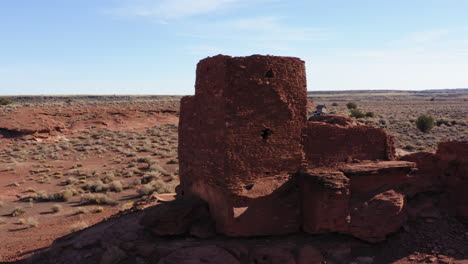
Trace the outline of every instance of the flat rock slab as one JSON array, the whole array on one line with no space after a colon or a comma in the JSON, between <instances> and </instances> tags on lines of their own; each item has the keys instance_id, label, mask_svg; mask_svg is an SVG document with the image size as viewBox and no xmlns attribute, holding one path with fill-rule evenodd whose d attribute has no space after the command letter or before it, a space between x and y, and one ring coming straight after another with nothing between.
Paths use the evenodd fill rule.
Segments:
<instances>
[{"instance_id":1,"label":"flat rock slab","mask_svg":"<svg viewBox=\"0 0 468 264\"><path fill-rule=\"evenodd\" d=\"M395 171L404 171L409 173L416 167L416 163L412 162L404 161L377 161L373 162L367 162L345 165L341 169L345 174L347 176L356 176L374 174L379 173L383 173Z\"/></svg>"}]
</instances>

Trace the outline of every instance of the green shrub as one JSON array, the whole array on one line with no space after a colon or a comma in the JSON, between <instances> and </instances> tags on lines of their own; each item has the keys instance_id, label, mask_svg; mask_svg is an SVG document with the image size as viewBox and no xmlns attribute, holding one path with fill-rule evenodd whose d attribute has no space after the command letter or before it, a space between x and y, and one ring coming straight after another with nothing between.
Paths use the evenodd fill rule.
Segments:
<instances>
[{"instance_id":1,"label":"green shrub","mask_svg":"<svg viewBox=\"0 0 468 264\"><path fill-rule=\"evenodd\" d=\"M371 118L375 117L375 114L372 112L368 112L364 115L367 117L371 117Z\"/></svg>"},{"instance_id":2,"label":"green shrub","mask_svg":"<svg viewBox=\"0 0 468 264\"><path fill-rule=\"evenodd\" d=\"M13 101L9 98L0 98L0 105L8 105L13 104Z\"/></svg>"},{"instance_id":3,"label":"green shrub","mask_svg":"<svg viewBox=\"0 0 468 264\"><path fill-rule=\"evenodd\" d=\"M434 126L434 119L429 115L425 115L423 114L418 117L416 121L416 127L421 131L424 133L426 133L430 131Z\"/></svg>"},{"instance_id":4,"label":"green shrub","mask_svg":"<svg viewBox=\"0 0 468 264\"><path fill-rule=\"evenodd\" d=\"M357 109L351 109L350 117L359 118L364 118L365 116L365 114L364 113Z\"/></svg>"},{"instance_id":5,"label":"green shrub","mask_svg":"<svg viewBox=\"0 0 468 264\"><path fill-rule=\"evenodd\" d=\"M338 103L334 102L333 104L332 102L332 106L338 106Z\"/></svg>"},{"instance_id":6,"label":"green shrub","mask_svg":"<svg viewBox=\"0 0 468 264\"><path fill-rule=\"evenodd\" d=\"M348 104L346 105L348 109L357 109L357 104L353 102L348 102L350 103L346 103Z\"/></svg>"}]
</instances>

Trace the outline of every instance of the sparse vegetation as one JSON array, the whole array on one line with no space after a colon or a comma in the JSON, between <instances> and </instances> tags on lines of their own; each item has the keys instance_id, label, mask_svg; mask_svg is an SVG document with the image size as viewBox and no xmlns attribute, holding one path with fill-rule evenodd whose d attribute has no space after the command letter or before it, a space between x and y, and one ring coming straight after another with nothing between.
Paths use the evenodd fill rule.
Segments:
<instances>
[{"instance_id":1,"label":"sparse vegetation","mask_svg":"<svg viewBox=\"0 0 468 264\"><path fill-rule=\"evenodd\" d=\"M76 215L86 214L88 212L86 208L82 207L78 207L75 212Z\"/></svg>"},{"instance_id":2,"label":"sparse vegetation","mask_svg":"<svg viewBox=\"0 0 468 264\"><path fill-rule=\"evenodd\" d=\"M56 204L52 206L51 210L53 213L57 213L61 211L62 211L63 207L62 205Z\"/></svg>"},{"instance_id":3,"label":"sparse vegetation","mask_svg":"<svg viewBox=\"0 0 468 264\"><path fill-rule=\"evenodd\" d=\"M94 212L96 213L100 213L104 211L105 210L104 207L100 206L98 206L95 210Z\"/></svg>"},{"instance_id":4,"label":"sparse vegetation","mask_svg":"<svg viewBox=\"0 0 468 264\"><path fill-rule=\"evenodd\" d=\"M10 214L12 215L10 216L17 217L15 216L20 216L26 213L26 211L22 208L24 207L18 207L14 208Z\"/></svg>"},{"instance_id":5,"label":"sparse vegetation","mask_svg":"<svg viewBox=\"0 0 468 264\"><path fill-rule=\"evenodd\" d=\"M0 105L8 105L13 104L13 101L9 98L0 98Z\"/></svg>"},{"instance_id":6,"label":"sparse vegetation","mask_svg":"<svg viewBox=\"0 0 468 264\"><path fill-rule=\"evenodd\" d=\"M349 116L355 118L364 118L366 115L364 113L357 109L351 109L350 114Z\"/></svg>"},{"instance_id":7,"label":"sparse vegetation","mask_svg":"<svg viewBox=\"0 0 468 264\"><path fill-rule=\"evenodd\" d=\"M346 104L346 107L351 110L352 109L357 109L357 104L353 102L350 102Z\"/></svg>"},{"instance_id":8,"label":"sparse vegetation","mask_svg":"<svg viewBox=\"0 0 468 264\"><path fill-rule=\"evenodd\" d=\"M157 194L166 193L171 193L175 192L175 189L176 185L173 181L171 182L165 182L161 180L155 180L146 184L139 188L137 192L141 196L147 196L152 194L153 193L159 193Z\"/></svg>"},{"instance_id":9,"label":"sparse vegetation","mask_svg":"<svg viewBox=\"0 0 468 264\"><path fill-rule=\"evenodd\" d=\"M39 225L39 221L35 218L34 217L30 217L26 220L26 224L27 224L29 228L33 228L38 226Z\"/></svg>"},{"instance_id":10,"label":"sparse vegetation","mask_svg":"<svg viewBox=\"0 0 468 264\"><path fill-rule=\"evenodd\" d=\"M371 118L375 117L375 116L374 112L366 112L365 116Z\"/></svg>"},{"instance_id":11,"label":"sparse vegetation","mask_svg":"<svg viewBox=\"0 0 468 264\"><path fill-rule=\"evenodd\" d=\"M95 194L88 193L81 196L81 203L86 204L98 204L115 205L118 203L113 199L104 194L99 194L101 193Z\"/></svg>"},{"instance_id":12,"label":"sparse vegetation","mask_svg":"<svg viewBox=\"0 0 468 264\"><path fill-rule=\"evenodd\" d=\"M430 131L434 126L434 120L432 116L428 115L421 115L417 118L416 122L416 126L421 132L426 133Z\"/></svg>"},{"instance_id":13,"label":"sparse vegetation","mask_svg":"<svg viewBox=\"0 0 468 264\"><path fill-rule=\"evenodd\" d=\"M85 222L82 221L75 223L70 226L70 230L71 232L75 232L79 231L88 227L88 224Z\"/></svg>"}]
</instances>

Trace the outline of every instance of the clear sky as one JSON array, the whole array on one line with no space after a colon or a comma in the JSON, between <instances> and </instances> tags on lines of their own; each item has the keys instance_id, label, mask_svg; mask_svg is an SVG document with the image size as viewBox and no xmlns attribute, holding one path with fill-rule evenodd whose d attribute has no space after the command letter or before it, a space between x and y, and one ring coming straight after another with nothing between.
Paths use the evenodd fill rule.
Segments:
<instances>
[{"instance_id":1,"label":"clear sky","mask_svg":"<svg viewBox=\"0 0 468 264\"><path fill-rule=\"evenodd\" d=\"M200 59L218 54L238 56L261 54L296 56L306 61L309 90L384 89L428 89L468 87L468 1L461 0L225 0L0 0L0 94L194 94L195 65Z\"/></svg>"}]
</instances>

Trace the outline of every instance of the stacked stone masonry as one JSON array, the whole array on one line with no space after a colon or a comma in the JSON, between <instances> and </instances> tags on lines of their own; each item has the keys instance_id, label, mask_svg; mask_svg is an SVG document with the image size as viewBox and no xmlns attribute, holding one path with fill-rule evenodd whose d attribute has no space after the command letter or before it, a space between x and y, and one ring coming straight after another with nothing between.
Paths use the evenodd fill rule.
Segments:
<instances>
[{"instance_id":1,"label":"stacked stone masonry","mask_svg":"<svg viewBox=\"0 0 468 264\"><path fill-rule=\"evenodd\" d=\"M423 186L416 186L415 179L420 179L423 168L418 170L417 166L424 163L425 158L409 157L397 162L392 137L382 129L358 124L346 117L338 115L317 116L307 120L307 101L305 63L297 58L253 55L249 57L232 57L219 55L200 61L197 68L196 94L182 98L179 134L180 186L178 192L181 198L200 199L208 204L208 213L215 223L216 232L229 236L253 236L291 234L302 230L308 233L338 232L348 234L372 242L384 240L388 234L398 231L408 218L407 207L407 197L428 189ZM438 175L444 174L445 180L434 175L428 176L435 183L453 189L451 199L458 201L452 210L458 215L467 217L466 200L467 173L466 145L447 144L440 147L438 152L431 157L438 162ZM458 163L457 169L448 171L449 163ZM185 230L190 230L190 226L181 226Z\"/></svg>"}]
</instances>

